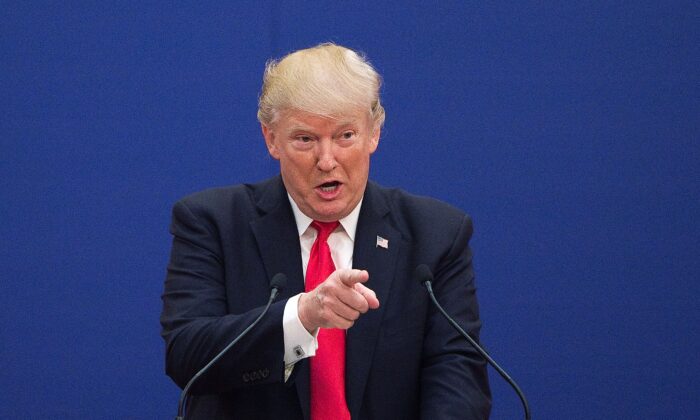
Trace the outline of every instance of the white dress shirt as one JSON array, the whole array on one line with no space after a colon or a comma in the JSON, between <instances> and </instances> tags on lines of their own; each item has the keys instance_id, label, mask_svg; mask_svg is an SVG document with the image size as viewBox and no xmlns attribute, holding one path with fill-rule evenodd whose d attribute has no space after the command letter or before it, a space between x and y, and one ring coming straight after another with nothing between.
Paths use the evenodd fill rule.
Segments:
<instances>
[{"instance_id":1,"label":"white dress shirt","mask_svg":"<svg viewBox=\"0 0 700 420\"><path fill-rule=\"evenodd\" d=\"M315 355L318 345L317 338L318 330L311 335L299 320L298 311L299 294L289 299L285 306L283 317L284 345L285 382L292 371L294 364L298 361ZM354 241L362 199L347 217L339 220L340 226L331 233L328 240L332 258L336 269L347 268L352 268ZM299 236L304 279L305 278L310 256L311 249L317 236L317 231L309 225L314 221L302 212L289 194L288 196L295 218Z\"/></svg>"}]
</instances>

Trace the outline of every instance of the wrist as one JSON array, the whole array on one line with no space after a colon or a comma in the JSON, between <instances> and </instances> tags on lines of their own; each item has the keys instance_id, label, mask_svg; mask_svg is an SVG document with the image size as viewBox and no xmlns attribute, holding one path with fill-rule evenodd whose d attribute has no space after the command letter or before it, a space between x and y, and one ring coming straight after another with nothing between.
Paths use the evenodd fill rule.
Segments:
<instances>
[{"instance_id":1,"label":"wrist","mask_svg":"<svg viewBox=\"0 0 700 420\"><path fill-rule=\"evenodd\" d=\"M302 293L299 297L298 306L297 308L298 312L298 316L299 320L303 326L310 334L314 334L314 333L318 328L311 321L308 316L308 311L309 301L311 297L309 293Z\"/></svg>"}]
</instances>

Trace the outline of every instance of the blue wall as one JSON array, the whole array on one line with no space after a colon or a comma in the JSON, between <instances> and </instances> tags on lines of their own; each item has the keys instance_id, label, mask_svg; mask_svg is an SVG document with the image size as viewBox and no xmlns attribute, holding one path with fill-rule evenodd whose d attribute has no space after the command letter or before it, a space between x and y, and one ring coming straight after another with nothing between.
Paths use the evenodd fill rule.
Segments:
<instances>
[{"instance_id":1,"label":"blue wall","mask_svg":"<svg viewBox=\"0 0 700 420\"><path fill-rule=\"evenodd\" d=\"M586 2L582 5L540 2L482 5L441 1L431 5L401 2L297 2L267 1L181 5L128 3L5 2L0 13L0 277L0 418L171 418L179 392L163 373L163 343L159 336L160 295L171 240L167 231L172 203L185 194L208 187L263 179L277 172L276 162L267 156L255 117L257 96L265 59L329 39L366 52L385 78L383 92L388 118L378 153L373 157L372 176L378 182L437 197L467 210L475 220L474 250L484 325L482 341L526 390L536 419L643 418L699 418L698 385L700 345L700 39L698 2ZM516 396L493 374L494 419L517 419L521 411Z\"/></svg>"}]
</instances>

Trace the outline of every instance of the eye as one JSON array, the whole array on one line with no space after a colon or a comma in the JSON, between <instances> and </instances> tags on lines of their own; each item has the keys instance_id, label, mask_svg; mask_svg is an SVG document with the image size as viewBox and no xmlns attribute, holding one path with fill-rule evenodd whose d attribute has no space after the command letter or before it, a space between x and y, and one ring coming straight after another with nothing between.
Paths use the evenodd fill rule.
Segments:
<instances>
[{"instance_id":1,"label":"eye","mask_svg":"<svg viewBox=\"0 0 700 420\"><path fill-rule=\"evenodd\" d=\"M308 150L313 147L314 137L306 134L300 134L292 137L292 144L296 149L301 150Z\"/></svg>"},{"instance_id":2,"label":"eye","mask_svg":"<svg viewBox=\"0 0 700 420\"><path fill-rule=\"evenodd\" d=\"M349 130L342 133L341 138L344 140L350 140L355 138L356 134L354 131Z\"/></svg>"}]
</instances>

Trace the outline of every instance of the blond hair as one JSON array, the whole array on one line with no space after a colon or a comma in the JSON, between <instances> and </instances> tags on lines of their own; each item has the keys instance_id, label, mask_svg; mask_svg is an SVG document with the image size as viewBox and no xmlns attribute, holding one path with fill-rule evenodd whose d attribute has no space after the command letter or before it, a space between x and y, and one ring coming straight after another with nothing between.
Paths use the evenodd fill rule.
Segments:
<instances>
[{"instance_id":1,"label":"blond hair","mask_svg":"<svg viewBox=\"0 0 700 420\"><path fill-rule=\"evenodd\" d=\"M365 109L376 126L381 127L385 118L385 112L380 102L379 93L381 78L364 56L350 49L330 43L323 43L311 48L295 51L278 60L270 60L266 65L257 116L262 125L272 125L281 111L296 110L332 118L340 117L350 111Z\"/></svg>"}]
</instances>

